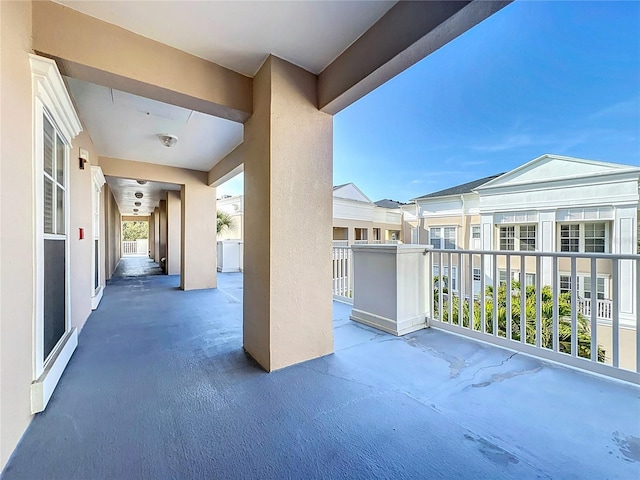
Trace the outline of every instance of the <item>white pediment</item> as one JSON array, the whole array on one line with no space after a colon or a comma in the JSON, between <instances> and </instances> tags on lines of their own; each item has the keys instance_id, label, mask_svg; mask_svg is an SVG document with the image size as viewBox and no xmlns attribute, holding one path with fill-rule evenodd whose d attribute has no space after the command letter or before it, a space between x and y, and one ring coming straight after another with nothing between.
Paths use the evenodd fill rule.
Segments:
<instances>
[{"instance_id":1,"label":"white pediment","mask_svg":"<svg viewBox=\"0 0 640 480\"><path fill-rule=\"evenodd\" d=\"M640 174L640 168L633 166L552 155L543 155L479 187L479 191L502 187L537 184L555 181L598 177L618 173L629 173Z\"/></svg>"},{"instance_id":2,"label":"white pediment","mask_svg":"<svg viewBox=\"0 0 640 480\"><path fill-rule=\"evenodd\" d=\"M333 188L333 197L357 201L361 202L372 203L370 199L353 183L350 183Z\"/></svg>"}]
</instances>

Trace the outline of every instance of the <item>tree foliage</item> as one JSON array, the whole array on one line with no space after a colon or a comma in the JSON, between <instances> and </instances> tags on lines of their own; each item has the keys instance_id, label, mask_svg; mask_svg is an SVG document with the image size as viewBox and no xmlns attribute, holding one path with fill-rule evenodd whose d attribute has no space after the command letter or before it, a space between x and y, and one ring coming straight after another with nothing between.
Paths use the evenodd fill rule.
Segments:
<instances>
[{"instance_id":1,"label":"tree foliage","mask_svg":"<svg viewBox=\"0 0 640 480\"><path fill-rule=\"evenodd\" d=\"M485 291L485 333L493 334L495 317L498 336L507 337L507 283L500 283L496 296L492 287L488 286ZM571 321L572 309L570 293L561 293L558 297L558 344L560 352L570 354L572 334ZM551 286L542 286L541 293L540 346L550 349L553 347L553 324L554 304ZM537 299L535 286L527 286L525 292L524 318L525 326L525 343L535 345L537 338ZM511 339L521 341L521 298L520 282L514 280L511 284ZM591 357L591 338L590 325L582 314L577 313L577 356L587 358ZM440 296L439 291L442 285L443 305L441 320L449 323L449 293L447 277L434 277L434 303L436 316L438 316ZM476 298L473 303L473 330L482 331L481 316L481 302ZM451 307L451 324L460 325L460 296L453 296ZM469 328L470 308L469 299L462 301L462 326ZM605 359L605 351L599 344L597 358L602 363Z\"/></svg>"},{"instance_id":2,"label":"tree foliage","mask_svg":"<svg viewBox=\"0 0 640 480\"><path fill-rule=\"evenodd\" d=\"M216 214L217 218L217 233L219 234L223 232L232 228L234 224L234 221L231 215L227 213L220 210L217 210Z\"/></svg>"},{"instance_id":3,"label":"tree foliage","mask_svg":"<svg viewBox=\"0 0 640 480\"><path fill-rule=\"evenodd\" d=\"M148 223L144 221L124 221L123 224L123 230L122 234L125 241L134 241L140 239L148 239Z\"/></svg>"}]
</instances>

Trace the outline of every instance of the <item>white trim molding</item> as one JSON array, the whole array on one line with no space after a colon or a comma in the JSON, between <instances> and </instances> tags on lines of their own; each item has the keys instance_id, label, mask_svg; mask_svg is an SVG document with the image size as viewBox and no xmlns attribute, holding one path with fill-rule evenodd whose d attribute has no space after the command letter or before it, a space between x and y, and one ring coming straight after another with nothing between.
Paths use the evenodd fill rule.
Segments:
<instances>
[{"instance_id":1,"label":"white trim molding","mask_svg":"<svg viewBox=\"0 0 640 480\"><path fill-rule=\"evenodd\" d=\"M29 54L31 68L33 92L34 96L41 99L43 103L49 110L66 141L70 144L72 139L76 137L82 130L82 126L66 88L64 82L56 64L53 60L33 54Z\"/></svg>"}]
</instances>

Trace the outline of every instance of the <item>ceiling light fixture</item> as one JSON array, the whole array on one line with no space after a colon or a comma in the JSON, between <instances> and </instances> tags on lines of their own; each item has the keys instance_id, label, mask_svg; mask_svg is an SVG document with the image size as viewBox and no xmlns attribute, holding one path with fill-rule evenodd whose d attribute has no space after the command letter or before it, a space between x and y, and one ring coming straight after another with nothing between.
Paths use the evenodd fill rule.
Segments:
<instances>
[{"instance_id":1,"label":"ceiling light fixture","mask_svg":"<svg viewBox=\"0 0 640 480\"><path fill-rule=\"evenodd\" d=\"M137 183L141 185L145 185L147 182L147 180L137 180Z\"/></svg>"},{"instance_id":2,"label":"ceiling light fixture","mask_svg":"<svg viewBox=\"0 0 640 480\"><path fill-rule=\"evenodd\" d=\"M168 134L158 134L157 136L162 144L167 147L171 147L175 146L178 140L178 137L174 135Z\"/></svg>"},{"instance_id":3,"label":"ceiling light fixture","mask_svg":"<svg viewBox=\"0 0 640 480\"><path fill-rule=\"evenodd\" d=\"M133 204L137 207L141 206L141 202L136 202Z\"/></svg>"},{"instance_id":4,"label":"ceiling light fixture","mask_svg":"<svg viewBox=\"0 0 640 480\"><path fill-rule=\"evenodd\" d=\"M134 208L133 211L133 212L137 212L140 210L138 208Z\"/></svg>"},{"instance_id":5,"label":"ceiling light fixture","mask_svg":"<svg viewBox=\"0 0 640 480\"><path fill-rule=\"evenodd\" d=\"M143 198L143 193L141 192L137 192L133 195L135 195L135 197L139 199Z\"/></svg>"}]
</instances>

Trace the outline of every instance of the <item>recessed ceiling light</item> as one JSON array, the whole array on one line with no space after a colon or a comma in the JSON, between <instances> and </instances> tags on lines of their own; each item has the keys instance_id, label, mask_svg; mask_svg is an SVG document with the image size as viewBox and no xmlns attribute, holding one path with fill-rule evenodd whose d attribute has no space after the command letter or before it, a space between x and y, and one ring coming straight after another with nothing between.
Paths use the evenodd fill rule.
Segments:
<instances>
[{"instance_id":1,"label":"recessed ceiling light","mask_svg":"<svg viewBox=\"0 0 640 480\"><path fill-rule=\"evenodd\" d=\"M135 206L139 207L140 205L141 207L141 202L135 202Z\"/></svg>"},{"instance_id":2,"label":"recessed ceiling light","mask_svg":"<svg viewBox=\"0 0 640 480\"><path fill-rule=\"evenodd\" d=\"M143 198L143 193L141 192L137 192L133 195L135 195L135 197L139 199Z\"/></svg>"},{"instance_id":3,"label":"recessed ceiling light","mask_svg":"<svg viewBox=\"0 0 640 480\"><path fill-rule=\"evenodd\" d=\"M178 137L174 135L168 134L164 133L166 134L158 134L158 137L160 141L164 146L168 147L172 147L177 143L178 139Z\"/></svg>"},{"instance_id":4,"label":"recessed ceiling light","mask_svg":"<svg viewBox=\"0 0 640 480\"><path fill-rule=\"evenodd\" d=\"M141 185L145 185L147 182L147 180L137 180L137 183Z\"/></svg>"}]
</instances>

